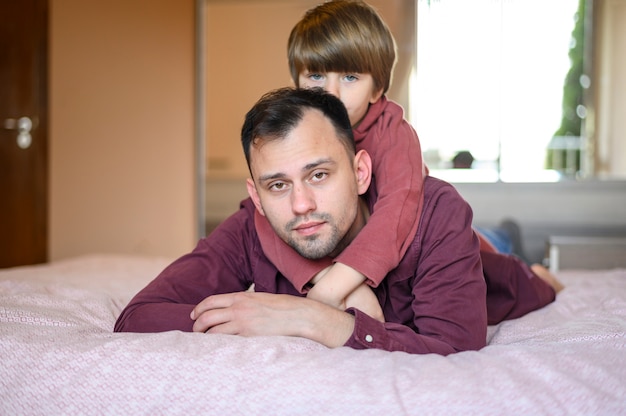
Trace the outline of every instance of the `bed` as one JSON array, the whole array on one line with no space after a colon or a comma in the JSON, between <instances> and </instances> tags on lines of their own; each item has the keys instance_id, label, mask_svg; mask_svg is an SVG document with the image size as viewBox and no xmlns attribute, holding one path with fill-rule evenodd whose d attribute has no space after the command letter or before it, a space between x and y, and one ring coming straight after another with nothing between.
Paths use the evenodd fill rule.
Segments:
<instances>
[{"instance_id":1,"label":"bed","mask_svg":"<svg viewBox=\"0 0 626 416\"><path fill-rule=\"evenodd\" d=\"M560 414L609 415L626 414L626 269L590 271L565 269L557 274L566 286L553 304L525 316L488 328L488 346L479 351L458 353L446 357L374 350L329 349L310 340L286 337L242 337L172 332L153 334L111 333L116 317L132 296L163 269L172 259L109 255L92 255L37 265L0 270L0 415L105 414L314 415L511 414Z\"/></svg>"}]
</instances>

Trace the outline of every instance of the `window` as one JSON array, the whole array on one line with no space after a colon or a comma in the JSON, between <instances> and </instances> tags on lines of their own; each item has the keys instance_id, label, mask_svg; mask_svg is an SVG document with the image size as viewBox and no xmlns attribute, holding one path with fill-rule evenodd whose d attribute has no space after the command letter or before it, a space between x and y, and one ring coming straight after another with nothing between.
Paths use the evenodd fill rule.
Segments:
<instances>
[{"instance_id":1,"label":"window","mask_svg":"<svg viewBox=\"0 0 626 416\"><path fill-rule=\"evenodd\" d=\"M540 182L558 180L568 172L558 164L568 163L571 154L580 161L580 131L555 138L563 117L564 81L573 64L568 52L577 45L573 34L580 0L418 0L417 43L417 65L410 89L409 118L419 134L426 162L434 175L452 181L478 181ZM473 159L470 169L451 169L453 158L460 153ZM584 107L577 105L577 115L580 130L580 119L584 118ZM553 152L554 147L570 149ZM579 81L584 86L584 75Z\"/></svg>"}]
</instances>

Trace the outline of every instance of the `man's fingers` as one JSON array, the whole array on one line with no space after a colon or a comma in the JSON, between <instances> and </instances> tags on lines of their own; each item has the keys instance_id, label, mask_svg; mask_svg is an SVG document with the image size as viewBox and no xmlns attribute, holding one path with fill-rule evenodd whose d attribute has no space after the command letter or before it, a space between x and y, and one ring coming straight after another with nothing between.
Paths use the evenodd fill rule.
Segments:
<instances>
[{"instance_id":1,"label":"man's fingers","mask_svg":"<svg viewBox=\"0 0 626 416\"><path fill-rule=\"evenodd\" d=\"M225 322L225 323L213 326L204 331L209 334L219 334L236 335L240 335L240 332L237 326L232 322Z\"/></svg>"},{"instance_id":2,"label":"man's fingers","mask_svg":"<svg viewBox=\"0 0 626 416\"><path fill-rule=\"evenodd\" d=\"M205 332L220 325L220 328L208 332L218 332L223 333L236 334L232 328L222 328L224 324L231 323L234 319L233 314L234 312L233 307L236 303L245 299L249 293L247 292L237 292L210 296L201 301L191 312L190 318L195 321L193 327L193 332Z\"/></svg>"},{"instance_id":3,"label":"man's fingers","mask_svg":"<svg viewBox=\"0 0 626 416\"><path fill-rule=\"evenodd\" d=\"M195 306L190 315L191 320L195 320L203 313L210 310L228 307L232 305L232 294L223 294L219 295L215 295L207 297Z\"/></svg>"},{"instance_id":4,"label":"man's fingers","mask_svg":"<svg viewBox=\"0 0 626 416\"><path fill-rule=\"evenodd\" d=\"M199 314L195 320L193 327L193 332L206 332L209 330L218 326L222 326L227 323L231 321L230 313L228 309L224 308L219 308L213 309L206 310Z\"/></svg>"}]
</instances>

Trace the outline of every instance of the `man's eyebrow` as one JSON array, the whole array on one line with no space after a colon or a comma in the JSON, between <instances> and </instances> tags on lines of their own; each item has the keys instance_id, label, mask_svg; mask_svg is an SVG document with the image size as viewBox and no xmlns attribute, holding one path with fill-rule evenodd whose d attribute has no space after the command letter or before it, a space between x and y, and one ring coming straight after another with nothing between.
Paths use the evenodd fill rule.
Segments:
<instances>
[{"instance_id":1,"label":"man's eyebrow","mask_svg":"<svg viewBox=\"0 0 626 416\"><path fill-rule=\"evenodd\" d=\"M302 172L306 172L314 169L324 164L335 164L334 160L330 158L323 158L307 164L301 170ZM259 181L262 182L283 178L287 175L281 172L275 172L277 173L268 174L259 176Z\"/></svg>"},{"instance_id":2,"label":"man's eyebrow","mask_svg":"<svg viewBox=\"0 0 626 416\"><path fill-rule=\"evenodd\" d=\"M282 173L278 172L278 173L263 175L259 176L259 182L264 182L282 178L282 177L286 176Z\"/></svg>"},{"instance_id":3,"label":"man's eyebrow","mask_svg":"<svg viewBox=\"0 0 626 416\"><path fill-rule=\"evenodd\" d=\"M321 165L326 164L335 164L334 160L330 158L321 158L323 159L318 159L317 161L310 163L304 166L302 169L303 172L309 171L318 167Z\"/></svg>"}]
</instances>

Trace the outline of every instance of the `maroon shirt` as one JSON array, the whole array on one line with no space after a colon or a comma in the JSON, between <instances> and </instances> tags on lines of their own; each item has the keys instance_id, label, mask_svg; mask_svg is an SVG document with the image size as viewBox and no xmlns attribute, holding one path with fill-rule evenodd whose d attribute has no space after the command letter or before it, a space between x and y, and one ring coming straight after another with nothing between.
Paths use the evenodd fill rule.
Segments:
<instances>
[{"instance_id":1,"label":"maroon shirt","mask_svg":"<svg viewBox=\"0 0 626 416\"><path fill-rule=\"evenodd\" d=\"M389 273L379 286L373 289L382 307L386 322L382 323L353 308L347 310L355 316L355 330L345 345L358 349L377 348L392 351L447 354L467 350L476 350L485 346L489 311L489 324L517 317L551 302L555 292L516 258L495 253L480 253L478 240L471 227L472 211L452 185L428 176L424 183L424 206L416 235L398 267ZM256 291L302 296L263 254L254 223L254 204L248 199L241 202L241 209L225 221L209 236L201 240L193 251L175 261L133 298L118 319L114 331L139 332L157 332L171 330L192 331L193 321L188 317L194 306L208 296L245 290L254 282Z\"/></svg>"}]
</instances>

